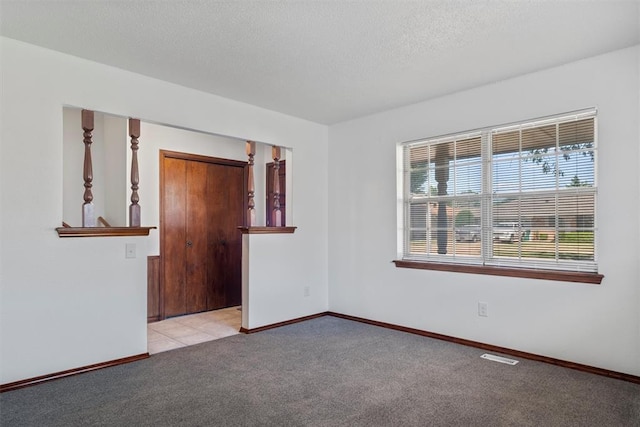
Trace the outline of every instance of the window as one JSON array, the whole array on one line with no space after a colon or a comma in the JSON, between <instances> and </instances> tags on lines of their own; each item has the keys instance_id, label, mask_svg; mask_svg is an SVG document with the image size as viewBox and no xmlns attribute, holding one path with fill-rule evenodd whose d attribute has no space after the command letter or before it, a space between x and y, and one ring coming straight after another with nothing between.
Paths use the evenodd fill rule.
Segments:
<instances>
[{"instance_id":1,"label":"window","mask_svg":"<svg viewBox=\"0 0 640 427\"><path fill-rule=\"evenodd\" d=\"M596 114L593 109L565 115L402 144L402 194L403 208L401 244L403 260L505 267L591 272L597 272L595 235L596 177Z\"/></svg>"}]
</instances>

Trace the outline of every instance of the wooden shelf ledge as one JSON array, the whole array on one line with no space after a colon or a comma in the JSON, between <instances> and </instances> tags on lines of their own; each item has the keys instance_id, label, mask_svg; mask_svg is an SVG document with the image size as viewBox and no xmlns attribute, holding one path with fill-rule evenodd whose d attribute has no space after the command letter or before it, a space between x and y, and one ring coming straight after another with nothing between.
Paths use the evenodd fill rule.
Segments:
<instances>
[{"instance_id":1,"label":"wooden shelf ledge","mask_svg":"<svg viewBox=\"0 0 640 427\"><path fill-rule=\"evenodd\" d=\"M448 263L441 263L421 261L394 260L395 266L399 268L408 268L452 272L490 275L537 279L581 283L600 285L604 276L597 273L564 271L558 270L539 270L520 268L514 268L490 266L471 265Z\"/></svg>"},{"instance_id":2,"label":"wooden shelf ledge","mask_svg":"<svg viewBox=\"0 0 640 427\"><path fill-rule=\"evenodd\" d=\"M242 234L293 234L297 227L292 226L276 227L256 226L251 227L238 227Z\"/></svg>"},{"instance_id":3,"label":"wooden shelf ledge","mask_svg":"<svg viewBox=\"0 0 640 427\"><path fill-rule=\"evenodd\" d=\"M56 228L59 237L103 237L126 236L148 236L151 229L155 229L158 228L154 226L152 227L60 227Z\"/></svg>"}]
</instances>

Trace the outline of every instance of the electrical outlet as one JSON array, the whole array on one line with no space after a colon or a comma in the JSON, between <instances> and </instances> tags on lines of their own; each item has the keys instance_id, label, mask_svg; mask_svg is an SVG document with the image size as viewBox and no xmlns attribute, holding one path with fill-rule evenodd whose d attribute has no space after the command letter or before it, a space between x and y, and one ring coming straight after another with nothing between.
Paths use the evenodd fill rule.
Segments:
<instances>
[{"instance_id":1,"label":"electrical outlet","mask_svg":"<svg viewBox=\"0 0 640 427\"><path fill-rule=\"evenodd\" d=\"M484 302L478 302L478 316L484 317L488 317L488 303Z\"/></svg>"},{"instance_id":2,"label":"electrical outlet","mask_svg":"<svg viewBox=\"0 0 640 427\"><path fill-rule=\"evenodd\" d=\"M132 243L127 243L125 246L125 258L136 258L136 244Z\"/></svg>"},{"instance_id":3,"label":"electrical outlet","mask_svg":"<svg viewBox=\"0 0 640 427\"><path fill-rule=\"evenodd\" d=\"M310 288L309 286L305 286L304 289L304 297L309 297L310 295Z\"/></svg>"}]
</instances>

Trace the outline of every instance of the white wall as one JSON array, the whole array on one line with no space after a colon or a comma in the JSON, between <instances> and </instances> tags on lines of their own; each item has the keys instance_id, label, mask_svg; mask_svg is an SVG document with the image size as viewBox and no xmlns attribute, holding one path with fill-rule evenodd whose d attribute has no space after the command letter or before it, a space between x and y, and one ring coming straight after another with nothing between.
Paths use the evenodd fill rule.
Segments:
<instances>
[{"instance_id":1,"label":"white wall","mask_svg":"<svg viewBox=\"0 0 640 427\"><path fill-rule=\"evenodd\" d=\"M330 310L622 372L640 376L640 272L638 268L640 223L639 102L639 46L402 108L332 126L329 130L329 160L331 167L329 178L329 292ZM570 111L594 106L598 108L599 157L598 222L597 239L600 271L605 277L600 286L593 285L397 268L390 262L397 256L396 187L396 143ZM489 317L480 319L477 314L477 301L488 301Z\"/></svg>"},{"instance_id":2,"label":"white wall","mask_svg":"<svg viewBox=\"0 0 640 427\"><path fill-rule=\"evenodd\" d=\"M327 310L327 127L149 78L8 39L0 38L1 77L0 214L0 273L0 384L146 352L146 256L155 252L154 237L116 238L59 238L53 229L61 224L63 212L63 106L68 105L206 132L292 147L296 158L294 194L297 205L293 220L300 230L293 236L275 236L271 245L269 236L263 236L265 245L254 245L251 251L252 273L261 289L252 303L256 316L250 315L255 326ZM305 271L283 269L281 281L269 276L274 248L281 251L281 262L305 266ZM148 184L141 182L142 221L147 225L152 217ZM137 259L125 259L125 245L129 241L137 244ZM281 297L276 301L262 296L265 283L269 284L269 293ZM311 297L303 297L302 287L312 286Z\"/></svg>"},{"instance_id":3,"label":"white wall","mask_svg":"<svg viewBox=\"0 0 640 427\"><path fill-rule=\"evenodd\" d=\"M130 163L127 163L127 153L130 153L130 140L128 136L128 124L125 118L103 114L104 132L104 155L102 160L104 167L104 185L106 186L104 206L105 204L104 216L111 226L128 226L128 209L131 194L130 185Z\"/></svg>"}]
</instances>

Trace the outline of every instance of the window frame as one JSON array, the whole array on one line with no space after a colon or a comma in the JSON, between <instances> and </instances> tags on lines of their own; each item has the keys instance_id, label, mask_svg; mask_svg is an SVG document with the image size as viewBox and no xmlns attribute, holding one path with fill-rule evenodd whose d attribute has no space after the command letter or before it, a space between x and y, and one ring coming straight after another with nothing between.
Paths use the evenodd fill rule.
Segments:
<instances>
[{"instance_id":1,"label":"window frame","mask_svg":"<svg viewBox=\"0 0 640 427\"><path fill-rule=\"evenodd\" d=\"M597 231L596 214L598 186L597 173L598 126L596 108L587 109L479 129L401 143L397 145L398 199L398 259L394 261L397 267L485 274L599 284L604 276L598 273L597 252ZM534 129L553 124L559 130L561 124L593 118L593 144L586 151L592 156L593 185L587 190L576 189L572 194L558 184L552 190L544 189L541 193L555 196L557 201L566 194L579 195L586 194L593 197L593 260L562 259L557 243L552 262L539 258L521 256L519 251L517 257L495 257L493 253L495 245L493 232L495 226L493 216L495 193L494 189L493 172L495 160L492 145L492 136L518 129L521 138L522 129ZM437 167L432 147L452 143L454 155L448 166L451 171L455 171L453 164L460 159L455 154L458 141L480 137L479 151L481 166L479 181L481 186L480 201L482 244L479 256L462 255L455 253L437 254L429 242L429 236L436 230L430 222L430 202L448 200L453 204L470 198L459 194L454 179L447 177L453 184L452 194L434 195L429 175ZM410 172L414 170L411 149L428 147L425 184L428 190L422 190L426 195L415 204ZM420 205L423 199L425 206L425 244L430 249L423 253L411 251L411 233L416 229L411 221L411 208ZM452 208L451 222L447 224L447 232L453 232L451 239L455 240L455 217ZM522 168L524 146L520 138L518 153L518 167ZM555 139L556 159L560 159L562 145L557 133ZM520 180L517 190L520 196L518 204L528 196ZM522 221L525 217L518 209L518 220ZM554 219L559 218L557 207ZM518 252L523 246L518 241ZM554 229L559 230L558 219ZM557 181L559 174L554 171Z\"/></svg>"}]
</instances>

